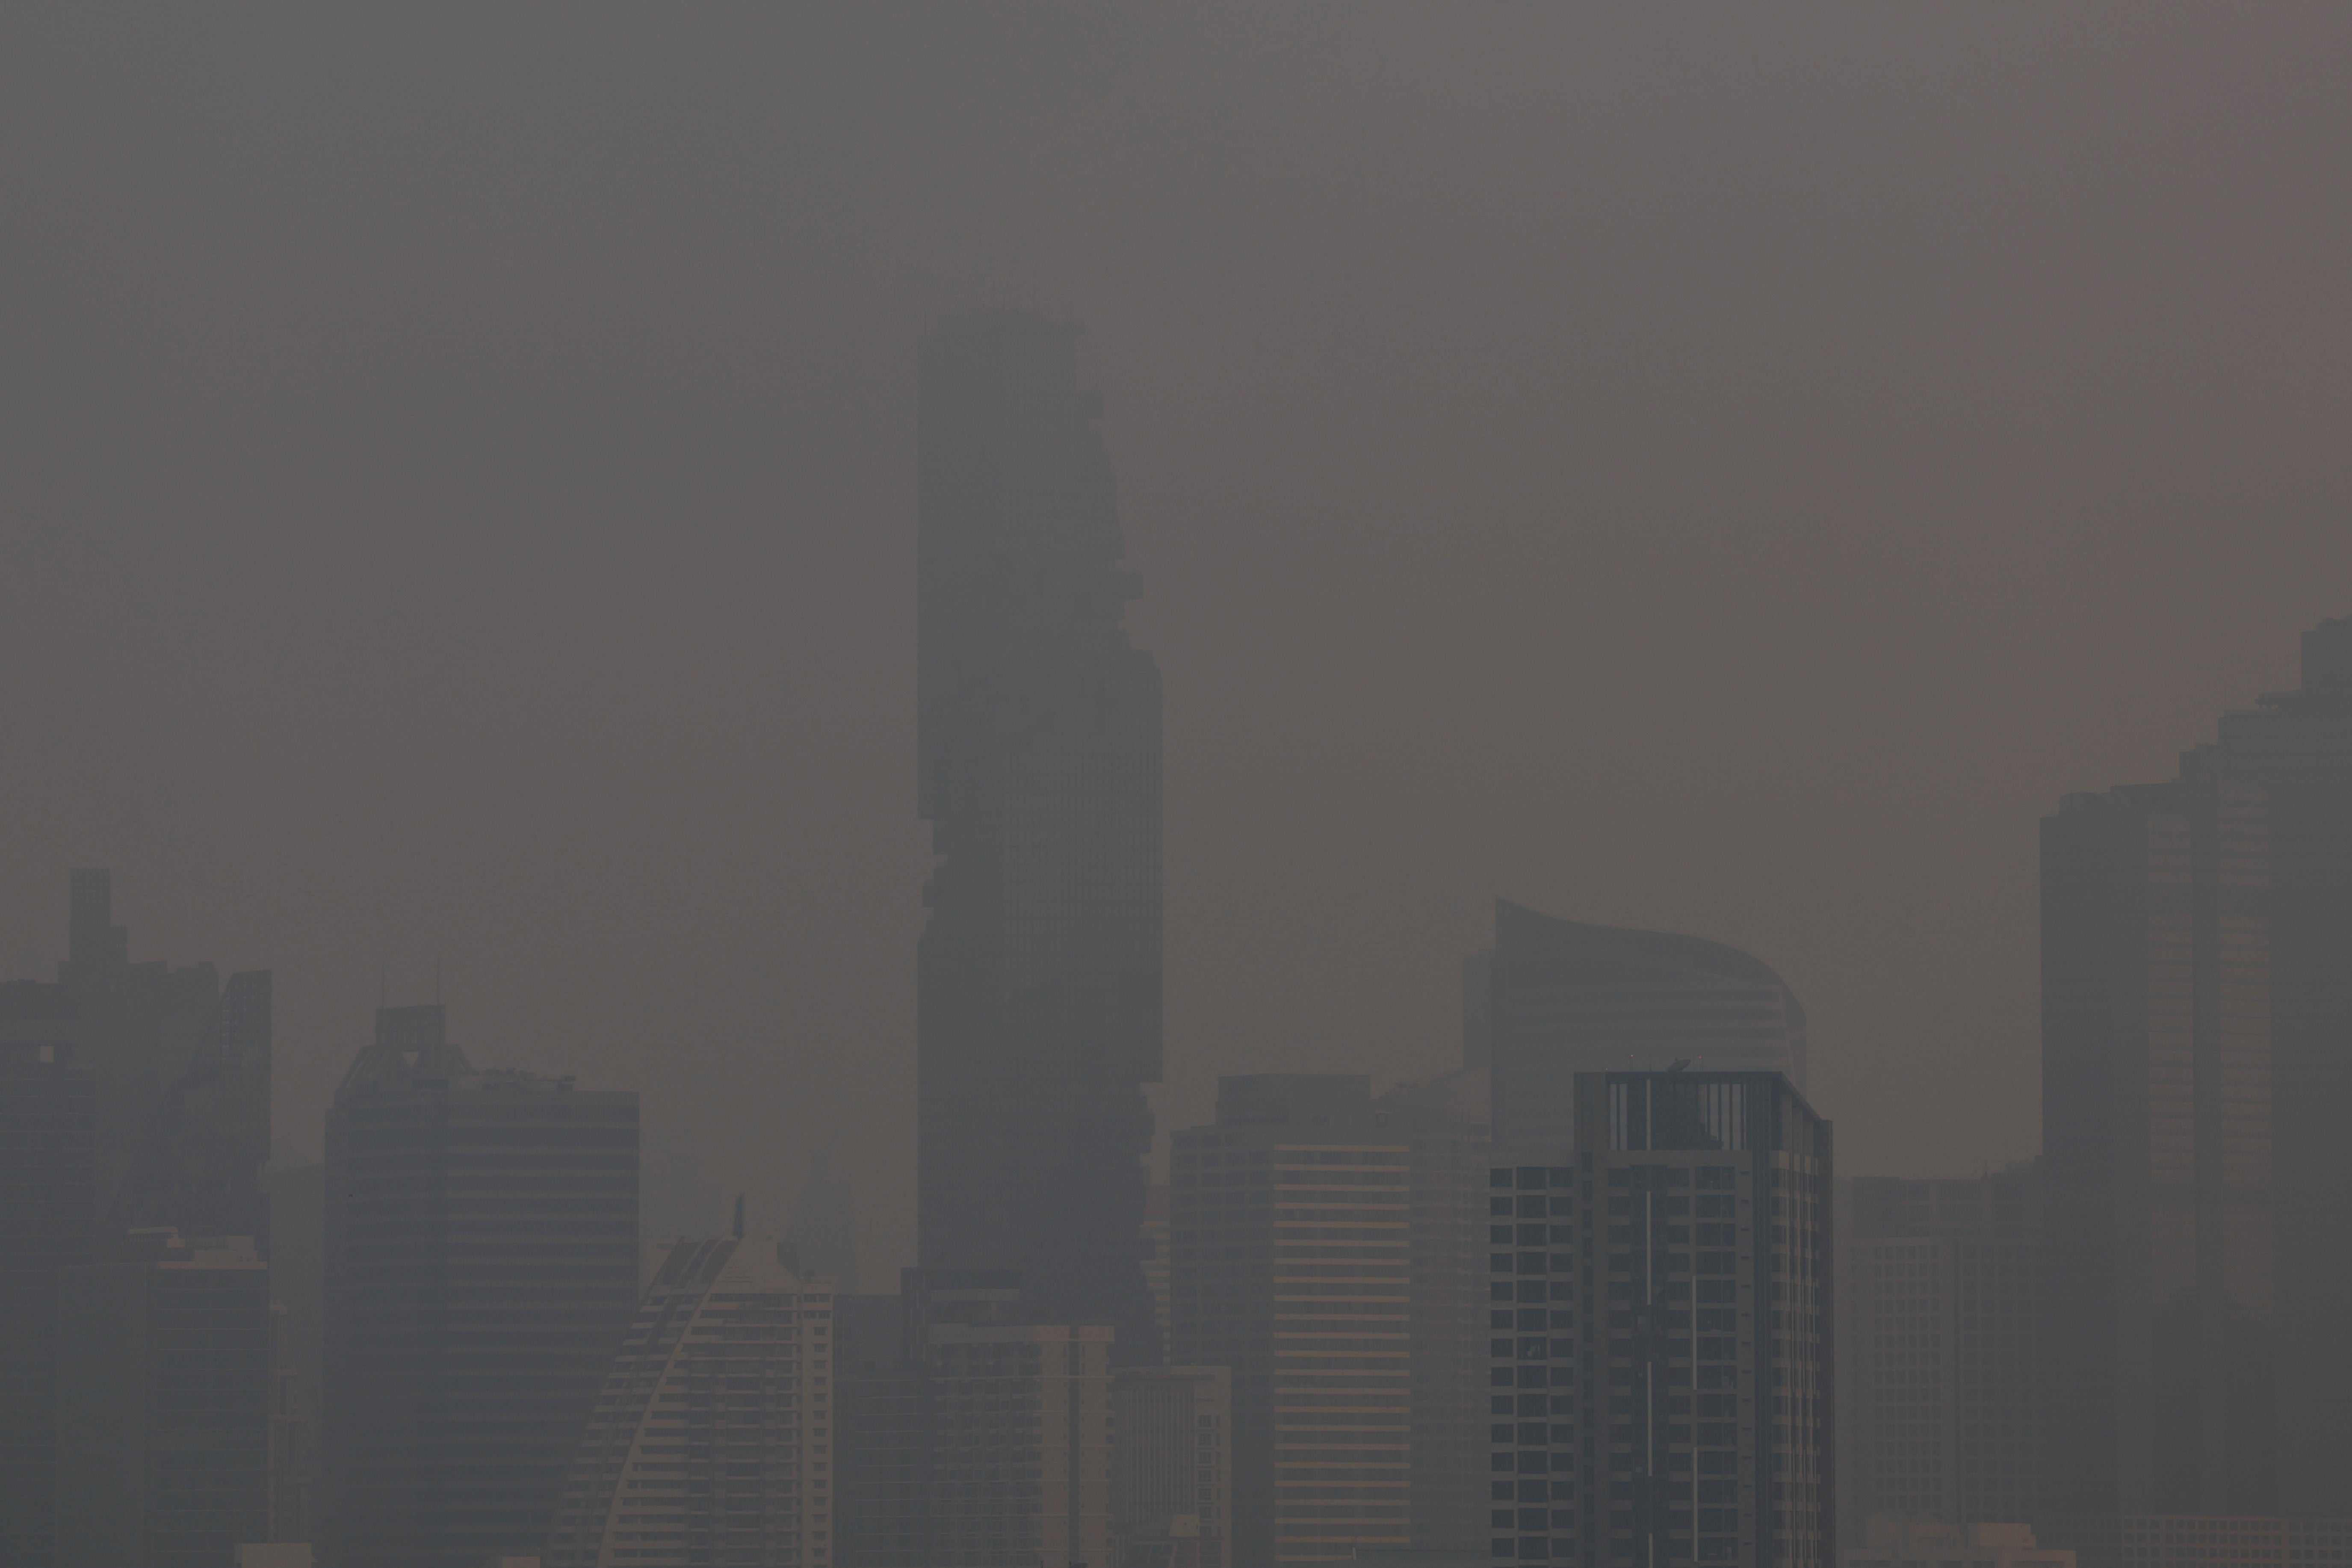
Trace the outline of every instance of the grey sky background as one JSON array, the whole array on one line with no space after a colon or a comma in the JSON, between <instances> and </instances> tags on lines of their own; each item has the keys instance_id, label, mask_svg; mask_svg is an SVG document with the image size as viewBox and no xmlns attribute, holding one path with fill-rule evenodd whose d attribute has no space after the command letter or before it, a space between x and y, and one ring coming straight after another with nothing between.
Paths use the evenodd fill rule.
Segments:
<instances>
[{"instance_id":1,"label":"grey sky background","mask_svg":"<svg viewBox=\"0 0 2352 1568\"><path fill-rule=\"evenodd\" d=\"M1220 1071L1335 1069L1413 1077L1454 1061L1457 954L1484 941L1491 900L1729 941L1779 968L1813 1018L1813 1088L1849 1173L1970 1171L2037 1146L2035 830L2063 792L2165 776L2223 710L2293 682L2295 634L2352 606L2351 10L2317 6L349 6L20 13L0 58L0 711L11 831L0 836L0 973L41 973L61 955L67 867L110 865L136 954L277 971L280 1157L315 1156L323 1106L377 1004L444 995L474 1057L645 1091L659 1226L741 1187L780 1218L821 1141L859 1198L869 1268L899 1260L911 1232L912 972L927 838L912 814L912 365L923 323L971 305L1024 304L1083 318L1145 596L1133 623L1167 673L1169 1122L1203 1118Z\"/></svg>"}]
</instances>

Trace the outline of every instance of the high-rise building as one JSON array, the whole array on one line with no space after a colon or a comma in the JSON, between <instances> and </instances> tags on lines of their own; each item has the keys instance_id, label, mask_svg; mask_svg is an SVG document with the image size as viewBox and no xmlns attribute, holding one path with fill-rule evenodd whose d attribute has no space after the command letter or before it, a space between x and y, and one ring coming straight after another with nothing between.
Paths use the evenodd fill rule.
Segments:
<instances>
[{"instance_id":1,"label":"high-rise building","mask_svg":"<svg viewBox=\"0 0 2352 1568\"><path fill-rule=\"evenodd\" d=\"M2040 1434L2041 1237L2039 1171L2030 1164L1965 1179L1847 1178L1838 1190L1836 1270L1841 1294L1837 1322L1838 1485L1843 1538L1862 1542L1873 1514L1937 1520L1956 1526L2032 1521L2042 1514Z\"/></svg>"},{"instance_id":2,"label":"high-rise building","mask_svg":"<svg viewBox=\"0 0 2352 1568\"><path fill-rule=\"evenodd\" d=\"M1027 1568L1034 1563L1093 1563L1108 1562L1110 1510L1110 1355L1113 1331L1103 1325L932 1322L926 1331L932 1521L928 1568Z\"/></svg>"},{"instance_id":3,"label":"high-rise building","mask_svg":"<svg viewBox=\"0 0 2352 1568\"><path fill-rule=\"evenodd\" d=\"M98 1088L98 1182L103 1225L117 1232L131 1226L171 1226L180 1222L144 1203L135 1215L123 1206L134 1197L152 1197L169 1174L156 1173L149 1146L162 1132L166 1099L180 1091L182 1111L188 1110L183 1086L218 1021L221 984L216 968L207 962L186 966L130 959L128 929L113 923L110 871L76 868L69 878L68 957L58 966L59 980L79 993L80 1024L75 1060L96 1074ZM258 1072L253 1071L253 1028L243 1021L230 1024L212 1058L215 1070L205 1072L213 1115L226 1115L237 1130L257 1124L262 1131L261 1156L267 1158L268 1058L267 976L260 976ZM217 1141L226 1159L251 1165L249 1142L232 1131ZM259 1114L236 1100L259 1094ZM243 1231L266 1240L266 1226L247 1224ZM216 1137L206 1131L197 1140L210 1147ZM143 1153L149 1169L133 1182Z\"/></svg>"},{"instance_id":4,"label":"high-rise building","mask_svg":"<svg viewBox=\"0 0 2352 1568\"><path fill-rule=\"evenodd\" d=\"M1495 1138L1499 1148L1555 1148L1572 1134L1574 1079L1590 1072L1660 1071L1681 1066L1700 1071L1781 1072L1801 1094L1805 1084L1805 1017L1788 986L1760 960L1722 944L1691 937L1604 927L1553 918L1498 900L1491 962L1475 953L1465 967L1466 1046L1471 1062L1481 1053L1475 1030L1489 1029ZM1483 973L1492 992L1483 1005L1474 994Z\"/></svg>"},{"instance_id":5,"label":"high-rise building","mask_svg":"<svg viewBox=\"0 0 2352 1568\"><path fill-rule=\"evenodd\" d=\"M704 1563L782 1568L826 1568L836 1561L833 1457L837 1435L833 1402L834 1294L827 1281L799 1271L790 1248L775 1242L729 1238L677 1242L659 1269L611 1368L571 1468L544 1555L545 1568L683 1568Z\"/></svg>"},{"instance_id":6,"label":"high-rise building","mask_svg":"<svg viewBox=\"0 0 2352 1568\"><path fill-rule=\"evenodd\" d=\"M1374 1122L1402 1140L1408 1151L1411 1377L1411 1512L1412 1542L1423 1551L1483 1554L1488 1542L1485 1488L1488 1436L1486 1352L1487 1235L1484 1209L1490 1162L1488 1073L1466 1068L1397 1086L1374 1100Z\"/></svg>"},{"instance_id":7,"label":"high-rise building","mask_svg":"<svg viewBox=\"0 0 2352 1568\"><path fill-rule=\"evenodd\" d=\"M326 1137L324 1530L334 1568L476 1568L486 1556L538 1550L581 1434L636 1305L638 1104L634 1092L581 1090L572 1079L475 1069L446 1034L444 1009L436 1005L382 1009L373 1040L343 1079L329 1114Z\"/></svg>"},{"instance_id":8,"label":"high-rise building","mask_svg":"<svg viewBox=\"0 0 2352 1568\"><path fill-rule=\"evenodd\" d=\"M53 1562L56 1478L56 1345L58 1282L63 1269L92 1260L97 1240L97 1084L94 1071L73 1064L80 997L75 987L27 981L0 984L0 1563L46 1565Z\"/></svg>"},{"instance_id":9,"label":"high-rise building","mask_svg":"<svg viewBox=\"0 0 2352 1568\"><path fill-rule=\"evenodd\" d=\"M225 990L214 966L131 961L127 930L112 922L110 874L84 868L69 876L68 955L54 985L21 982L0 989L0 1091L17 1136L0 1136L0 1561L47 1562L53 1521L54 1397L57 1268L89 1262L133 1226L175 1228L189 1236L247 1236L267 1259L269 1213L258 1182L269 1151L270 991L267 972L233 975Z\"/></svg>"},{"instance_id":10,"label":"high-rise building","mask_svg":"<svg viewBox=\"0 0 2352 1568\"><path fill-rule=\"evenodd\" d=\"M1169 1328L1169 1258L1170 1206L1169 1190L1163 1183L1147 1187L1147 1204L1141 1233L1143 1247L1143 1272L1153 1307L1154 1323L1159 1343L1165 1345Z\"/></svg>"},{"instance_id":11,"label":"high-rise building","mask_svg":"<svg viewBox=\"0 0 2352 1568\"><path fill-rule=\"evenodd\" d=\"M1660 1568L1690 1562L1769 1568L1832 1568L1835 1561L1832 1431L1831 1131L1780 1074L1670 1072L1583 1074L1577 1082L1574 1150L1498 1154L1490 1186L1490 1542L1493 1557Z\"/></svg>"},{"instance_id":12,"label":"high-rise building","mask_svg":"<svg viewBox=\"0 0 2352 1568\"><path fill-rule=\"evenodd\" d=\"M1232 1472L1230 1373L1223 1367L1124 1368L1112 1383L1111 1504L1114 1568L1227 1568Z\"/></svg>"},{"instance_id":13,"label":"high-rise building","mask_svg":"<svg viewBox=\"0 0 2352 1568\"><path fill-rule=\"evenodd\" d=\"M950 321L923 339L919 387L919 812L931 822L938 864L927 889L919 995L919 1243L924 1267L1015 1268L1042 1321L1114 1324L1123 1359L1150 1362L1157 1344L1139 1249L1150 1120L1142 1088L1160 1077L1161 854L1160 675L1121 624L1139 578L1124 567L1114 479L1098 429L1099 399L1077 388L1075 327L1001 310Z\"/></svg>"},{"instance_id":14,"label":"high-rise building","mask_svg":"<svg viewBox=\"0 0 2352 1568\"><path fill-rule=\"evenodd\" d=\"M837 1460L840 1477L836 1486L837 1563L841 1568L927 1568L929 1522L927 1382L909 1346L907 1300L901 1295L836 1297Z\"/></svg>"},{"instance_id":15,"label":"high-rise building","mask_svg":"<svg viewBox=\"0 0 2352 1568\"><path fill-rule=\"evenodd\" d=\"M1412 1282L1408 1258L1412 1226L1411 1145L1404 1132L1381 1125L1362 1075L1263 1075L1221 1079L1215 1123L1177 1132L1171 1152L1171 1356L1180 1365L1229 1367L1233 1375L1233 1560L1237 1568L1263 1568L1347 1559L1361 1548L1411 1544Z\"/></svg>"},{"instance_id":16,"label":"high-rise building","mask_svg":"<svg viewBox=\"0 0 2352 1568\"><path fill-rule=\"evenodd\" d=\"M2304 635L2301 689L2263 695L2254 710L2224 715L2217 742L2187 752L2174 782L2066 796L2042 829L2044 1158L2051 1324L2044 1386L2052 1510L2056 1516L2352 1517L2352 1342L2341 1321L2352 1290L2352 1251L2328 1243L2352 1194L2352 620L2332 620Z\"/></svg>"},{"instance_id":17,"label":"high-rise building","mask_svg":"<svg viewBox=\"0 0 2352 1568\"><path fill-rule=\"evenodd\" d=\"M1036 1563L1106 1563L1110 1546L1110 1327L1037 1322L1011 1269L908 1269L899 1299L858 1299L847 1322L843 1390L844 1568L1027 1568ZM894 1353L886 1300L899 1309Z\"/></svg>"},{"instance_id":18,"label":"high-rise building","mask_svg":"<svg viewBox=\"0 0 2352 1568\"><path fill-rule=\"evenodd\" d=\"M271 1357L268 1273L248 1237L188 1239L170 1230L142 1230L110 1247L108 1260L68 1267L59 1279L57 1568L206 1568L228 1563L236 1545L269 1538Z\"/></svg>"}]
</instances>

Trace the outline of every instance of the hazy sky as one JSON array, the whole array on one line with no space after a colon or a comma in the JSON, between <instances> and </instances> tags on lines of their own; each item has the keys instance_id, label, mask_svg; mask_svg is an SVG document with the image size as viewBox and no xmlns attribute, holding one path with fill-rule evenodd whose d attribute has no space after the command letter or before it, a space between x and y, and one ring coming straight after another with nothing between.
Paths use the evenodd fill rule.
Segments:
<instances>
[{"instance_id":1,"label":"hazy sky","mask_svg":"<svg viewBox=\"0 0 2352 1568\"><path fill-rule=\"evenodd\" d=\"M827 1135L887 1263L910 1234L913 952L928 842L912 809L912 368L923 323L975 304L1026 304L1083 319L1167 695L1169 1121L1204 1117L1220 1071L1321 1068L1412 1077L1454 1061L1458 953L1483 942L1492 900L1727 940L1773 963L1811 1013L1813 1088L1849 1173L1969 1171L2037 1146L2035 825L2064 792L2165 776L2224 709L2293 682L2295 634L2352 606L2352 7L2246 5L429 6L317 5L19 13L0 58L0 706L10 830L0 837L0 974L42 973L61 954L67 867L110 865L136 953L277 971L280 1157L315 1156L323 1106L378 1002L445 997L473 1056L644 1090L661 1213L740 1186L778 1215Z\"/></svg>"}]
</instances>

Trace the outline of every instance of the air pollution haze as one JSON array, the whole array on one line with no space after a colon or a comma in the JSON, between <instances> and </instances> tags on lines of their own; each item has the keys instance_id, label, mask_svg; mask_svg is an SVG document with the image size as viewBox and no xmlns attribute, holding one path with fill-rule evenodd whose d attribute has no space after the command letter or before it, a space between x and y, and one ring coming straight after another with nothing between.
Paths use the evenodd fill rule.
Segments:
<instances>
[{"instance_id":1,"label":"air pollution haze","mask_svg":"<svg viewBox=\"0 0 2352 1568\"><path fill-rule=\"evenodd\" d=\"M1221 1073L1369 1073L1376 1090L1458 1064L1462 954L1492 942L1496 898L1563 919L1703 936L1762 958L1804 1006L1812 1105L1836 1123L1843 1172L1957 1175L2040 1148L2036 825L2066 793L2167 777L2222 712L2295 683L2295 634L2352 606L2349 11L2297 6L358 6L24 12L0 60L0 182L10 195L0 312L0 610L12 832L0 838L0 968L46 977L63 953L68 868L108 866L134 952L275 973L277 1162L315 1163L328 1101L383 1003L442 1003L468 1058L642 1091L647 1239L721 1233L740 1191L758 1235L853 1207L869 1289L914 1258L915 961L933 853L916 800L916 348L935 324L992 307L1076 321L1141 594L1126 624L1164 679L1166 1133L1208 1121Z\"/></svg>"}]
</instances>

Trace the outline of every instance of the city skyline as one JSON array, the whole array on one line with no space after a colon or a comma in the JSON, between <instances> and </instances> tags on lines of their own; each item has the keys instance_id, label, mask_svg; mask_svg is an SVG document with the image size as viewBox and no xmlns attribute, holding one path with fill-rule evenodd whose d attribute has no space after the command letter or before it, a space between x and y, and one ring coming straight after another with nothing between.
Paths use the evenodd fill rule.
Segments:
<instances>
[{"instance_id":1,"label":"city skyline","mask_svg":"<svg viewBox=\"0 0 2352 1568\"><path fill-rule=\"evenodd\" d=\"M2092 0L2057 10L1088 4L292 7L233 4L151 16L28 15L0 55L0 168L16 220L0 268L0 726L10 757L0 897L0 1568L2352 1568L2352 318L2348 10Z\"/></svg>"},{"instance_id":2,"label":"city skyline","mask_svg":"<svg viewBox=\"0 0 2352 1568\"><path fill-rule=\"evenodd\" d=\"M793 1194L820 1133L871 1105L844 1158L885 1270L913 1257L911 952L928 846L912 811L914 355L925 325L994 302L1081 321L1148 598L1133 616L1169 679L1168 1125L1209 1115L1215 1076L1258 1068L1426 1075L1493 897L1603 925L1701 932L1768 962L1808 1005L1812 1100L1851 1129L1869 1169L1949 1174L2033 1151L2033 819L2055 795L2158 776L2210 714L2294 681L2282 633L2344 610L2343 340L2329 207L2301 198L2332 132L2342 17L2102 9L1780 20L1492 5L1455 19L1377 3L1332 17L977 16L903 28L885 9L522 25L421 12L289 28L236 7L147 43L62 11L18 38L27 87L0 109L28 238L6 320L28 405L0 426L9 527L0 617L50 672L0 695L0 720L28 742L10 885L46 889L71 866L115 866L130 920L163 950L279 973L278 1147L299 1159L373 1006L442 997L525 1065L646 1083L648 1149L715 1194ZM61 954L47 909L0 910L0 975L42 975ZM1887 1108L1915 1087L1965 1114L1874 1150Z\"/></svg>"}]
</instances>

